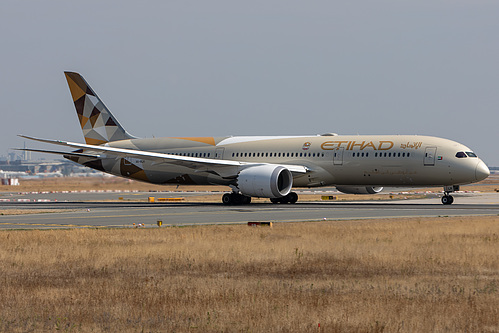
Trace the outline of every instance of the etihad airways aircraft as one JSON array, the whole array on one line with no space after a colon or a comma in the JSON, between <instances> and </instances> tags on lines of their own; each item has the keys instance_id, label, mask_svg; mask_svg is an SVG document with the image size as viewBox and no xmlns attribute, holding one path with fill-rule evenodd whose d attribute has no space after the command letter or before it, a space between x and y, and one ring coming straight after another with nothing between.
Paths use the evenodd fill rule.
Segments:
<instances>
[{"instance_id":1,"label":"etihad airways aircraft","mask_svg":"<svg viewBox=\"0 0 499 333\"><path fill-rule=\"evenodd\" d=\"M86 144L21 136L29 139L76 149L70 152L49 150L27 149L31 151L59 154L70 160L88 167L119 176L157 184L229 185L233 192L222 195L223 204L249 204L252 196L268 198L274 203L295 203L299 196L292 191L292 187L308 187L335 186L341 193L372 194L380 192L384 186L414 187L419 186L444 186L443 204L450 204L454 201L450 193L459 189L459 185L477 182L489 177L489 169L468 147L447 139L427 136L405 135L338 135L333 133L311 136L250 136L137 138L126 131L79 73L65 72L66 77L83 133Z\"/></svg>"}]
</instances>

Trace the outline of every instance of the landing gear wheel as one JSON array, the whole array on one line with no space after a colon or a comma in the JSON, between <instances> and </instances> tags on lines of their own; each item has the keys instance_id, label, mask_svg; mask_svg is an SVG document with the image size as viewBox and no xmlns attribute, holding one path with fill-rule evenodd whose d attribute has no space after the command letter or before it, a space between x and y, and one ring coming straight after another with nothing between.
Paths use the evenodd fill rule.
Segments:
<instances>
[{"instance_id":1,"label":"landing gear wheel","mask_svg":"<svg viewBox=\"0 0 499 333\"><path fill-rule=\"evenodd\" d=\"M251 203L251 197L243 195L236 193L225 193L222 197L222 203L225 205L238 205L247 204Z\"/></svg>"},{"instance_id":2,"label":"landing gear wheel","mask_svg":"<svg viewBox=\"0 0 499 333\"><path fill-rule=\"evenodd\" d=\"M288 203L292 204L296 203L298 199L298 195L294 192L290 192L289 194L283 197L277 198L270 198L270 201L274 204L284 204Z\"/></svg>"},{"instance_id":3,"label":"landing gear wheel","mask_svg":"<svg viewBox=\"0 0 499 333\"><path fill-rule=\"evenodd\" d=\"M242 196L242 200L241 204L250 204L251 202L251 197L242 195L241 198Z\"/></svg>"},{"instance_id":4,"label":"landing gear wheel","mask_svg":"<svg viewBox=\"0 0 499 333\"><path fill-rule=\"evenodd\" d=\"M298 200L298 196L295 192L291 192L285 197L288 197L288 202L291 204L295 204Z\"/></svg>"},{"instance_id":5,"label":"landing gear wheel","mask_svg":"<svg viewBox=\"0 0 499 333\"><path fill-rule=\"evenodd\" d=\"M225 205L232 205L233 203L233 198L232 194L226 193L222 196L222 203Z\"/></svg>"},{"instance_id":6,"label":"landing gear wheel","mask_svg":"<svg viewBox=\"0 0 499 333\"><path fill-rule=\"evenodd\" d=\"M454 199L452 196L445 194L447 195L444 195L441 199L442 204L447 205L449 205L453 203Z\"/></svg>"}]
</instances>

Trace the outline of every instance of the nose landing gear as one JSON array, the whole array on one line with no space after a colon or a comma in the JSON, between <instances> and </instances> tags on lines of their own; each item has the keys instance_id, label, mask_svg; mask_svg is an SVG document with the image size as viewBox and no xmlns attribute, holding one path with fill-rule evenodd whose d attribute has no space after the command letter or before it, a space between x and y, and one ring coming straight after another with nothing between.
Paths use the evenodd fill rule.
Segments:
<instances>
[{"instance_id":1,"label":"nose landing gear","mask_svg":"<svg viewBox=\"0 0 499 333\"><path fill-rule=\"evenodd\" d=\"M454 200L453 196L449 195L446 192L443 197L441 199L442 204L447 205L448 205L452 204Z\"/></svg>"},{"instance_id":2,"label":"nose landing gear","mask_svg":"<svg viewBox=\"0 0 499 333\"><path fill-rule=\"evenodd\" d=\"M459 185L452 185L450 186L444 186L444 195L441 199L442 204L447 205L449 205L453 203L454 202L454 198L448 193L456 192L454 191L459 191Z\"/></svg>"}]
</instances>

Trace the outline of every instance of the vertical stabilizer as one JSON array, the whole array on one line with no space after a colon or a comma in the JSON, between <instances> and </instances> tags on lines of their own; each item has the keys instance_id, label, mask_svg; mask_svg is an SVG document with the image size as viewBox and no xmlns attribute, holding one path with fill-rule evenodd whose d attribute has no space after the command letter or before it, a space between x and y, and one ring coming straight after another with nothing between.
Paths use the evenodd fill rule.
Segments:
<instances>
[{"instance_id":1,"label":"vertical stabilizer","mask_svg":"<svg viewBox=\"0 0 499 333\"><path fill-rule=\"evenodd\" d=\"M108 142L135 138L126 131L99 98L80 74L72 72L65 72L66 77L76 110L85 140L87 144L96 145L100 145Z\"/></svg>"}]
</instances>

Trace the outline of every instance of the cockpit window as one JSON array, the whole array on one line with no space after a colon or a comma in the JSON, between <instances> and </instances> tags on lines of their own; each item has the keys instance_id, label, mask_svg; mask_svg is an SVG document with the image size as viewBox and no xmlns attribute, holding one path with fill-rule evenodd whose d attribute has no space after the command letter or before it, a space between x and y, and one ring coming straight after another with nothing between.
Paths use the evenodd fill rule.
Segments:
<instances>
[{"instance_id":1,"label":"cockpit window","mask_svg":"<svg viewBox=\"0 0 499 333\"><path fill-rule=\"evenodd\" d=\"M467 156L469 157L476 158L477 156L475 153L471 152L466 152Z\"/></svg>"},{"instance_id":2,"label":"cockpit window","mask_svg":"<svg viewBox=\"0 0 499 333\"><path fill-rule=\"evenodd\" d=\"M458 152L456 155L457 158L465 158L468 156L463 152Z\"/></svg>"}]
</instances>

